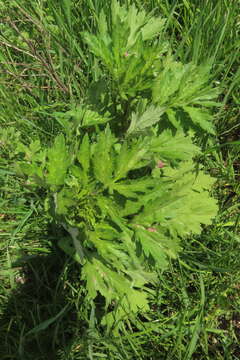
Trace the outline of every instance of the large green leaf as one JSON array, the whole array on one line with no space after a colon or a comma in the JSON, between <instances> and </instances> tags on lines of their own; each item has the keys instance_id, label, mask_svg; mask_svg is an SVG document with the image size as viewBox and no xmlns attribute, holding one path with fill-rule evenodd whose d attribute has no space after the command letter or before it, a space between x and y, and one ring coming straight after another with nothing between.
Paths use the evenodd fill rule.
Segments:
<instances>
[{"instance_id":1,"label":"large green leaf","mask_svg":"<svg viewBox=\"0 0 240 360\"><path fill-rule=\"evenodd\" d=\"M173 60L170 55L163 60L163 66L155 80L152 89L153 102L158 106L165 108L166 113L171 124L178 129L181 123L184 128L191 126L183 116L181 121L177 118L177 111L182 110L189 115L193 123L193 128L198 127L211 134L214 134L214 128L212 122L212 117L207 110L199 107L199 105L206 107L219 105L213 100L217 97L219 90L214 88L209 84L209 80L211 67L211 62L197 66L192 63L186 64L182 64Z\"/></svg>"},{"instance_id":2,"label":"large green leaf","mask_svg":"<svg viewBox=\"0 0 240 360\"><path fill-rule=\"evenodd\" d=\"M201 231L201 225L210 225L212 220L216 216L218 208L216 200L211 197L208 192L203 190L209 187L213 182L211 177L199 172L198 177L197 178L191 167L191 163L185 163L182 169L166 169L165 174L168 188L160 197L148 202L144 207L140 214L136 215L132 221L136 224L141 224L146 227L150 227L154 224L159 224L173 235L185 236L194 233L199 234Z\"/></svg>"}]
</instances>

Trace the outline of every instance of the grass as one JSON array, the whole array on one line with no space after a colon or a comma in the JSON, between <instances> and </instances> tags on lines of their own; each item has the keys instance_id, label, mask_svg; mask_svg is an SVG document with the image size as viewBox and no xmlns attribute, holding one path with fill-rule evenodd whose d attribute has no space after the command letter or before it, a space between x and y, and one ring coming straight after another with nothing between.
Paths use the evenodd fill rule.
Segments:
<instances>
[{"instance_id":1,"label":"grass","mask_svg":"<svg viewBox=\"0 0 240 360\"><path fill-rule=\"evenodd\" d=\"M100 67L81 40L81 30L94 31L96 19L102 7L108 8L110 1L45 1L18 1L0 3L2 18L0 37L0 104L1 108L0 121L1 126L0 191L0 356L2 360L26 359L75 359L145 360L240 359L240 289L239 180L240 165L239 158L239 88L240 79L238 55L240 22L238 1L199 1L193 2L186 0L156 0L134 1L138 6L164 15L167 19L166 31L177 58L185 62L192 59L197 63L212 58L212 79L220 83L222 107L215 109L214 119L218 135L207 143L202 161L206 169L218 179L212 192L219 199L220 211L213 225L205 229L201 236L187 239L182 245L183 250L178 260L171 263L168 271L159 274L159 287L154 291L148 321L140 316L133 325L129 323L121 337L106 332L98 324L98 313L102 303L99 298L99 307L86 307L84 301L85 290L79 279L79 268L56 247L57 233L50 229L42 203L34 200L33 196L13 174L11 167L15 160L15 150L19 137L26 142L37 135L47 142L59 131L59 126L51 115L55 111L65 110L69 106L83 101L89 85L100 76Z\"/></svg>"}]
</instances>

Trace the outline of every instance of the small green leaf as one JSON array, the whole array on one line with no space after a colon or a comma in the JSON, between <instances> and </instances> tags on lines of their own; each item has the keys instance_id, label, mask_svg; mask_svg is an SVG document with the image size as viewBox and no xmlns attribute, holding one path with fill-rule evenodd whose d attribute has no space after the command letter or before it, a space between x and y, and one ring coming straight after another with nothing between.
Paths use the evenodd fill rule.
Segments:
<instances>
[{"instance_id":1,"label":"small green leaf","mask_svg":"<svg viewBox=\"0 0 240 360\"><path fill-rule=\"evenodd\" d=\"M151 40L156 36L162 31L164 26L166 22L166 20L161 18L156 18L152 17L152 18L148 20L148 21L141 30L143 38L144 41L149 40Z\"/></svg>"},{"instance_id":2,"label":"small green leaf","mask_svg":"<svg viewBox=\"0 0 240 360\"><path fill-rule=\"evenodd\" d=\"M164 249L164 248L161 243L161 239L163 236L162 234L158 233L157 234L158 239L154 238L151 234L147 229L142 229L138 228L136 232L136 236L138 240L141 244L142 249L144 253L147 258L152 257L154 260L157 267L161 269L165 269L167 267L168 263ZM169 239L170 243L171 239Z\"/></svg>"},{"instance_id":3,"label":"small green leaf","mask_svg":"<svg viewBox=\"0 0 240 360\"><path fill-rule=\"evenodd\" d=\"M112 180L113 164L113 157L111 156L113 149L113 145L116 141L114 136L112 135L109 127L108 126L104 132L100 133L97 143L95 144L93 158L93 163L94 173L96 177L100 182L106 186L110 184Z\"/></svg>"},{"instance_id":4,"label":"small green leaf","mask_svg":"<svg viewBox=\"0 0 240 360\"><path fill-rule=\"evenodd\" d=\"M48 158L47 167L48 173L46 176L47 184L57 186L65 184L64 183L65 179L68 168L71 162L70 156L67 150L66 144L65 143L65 139L63 134L56 136L55 141L53 147L48 150Z\"/></svg>"},{"instance_id":5,"label":"small green leaf","mask_svg":"<svg viewBox=\"0 0 240 360\"><path fill-rule=\"evenodd\" d=\"M194 124L198 125L200 127L204 130L211 134L215 135L214 127L212 121L212 116L205 110L200 109L195 107L184 106L183 109L184 111L188 113Z\"/></svg>"},{"instance_id":6,"label":"small green leaf","mask_svg":"<svg viewBox=\"0 0 240 360\"><path fill-rule=\"evenodd\" d=\"M155 81L152 88L152 94L154 103L162 106L166 106L166 104L172 104L177 96L178 92L182 79L183 75L188 71L188 67L186 64L185 66L179 62L173 61L169 55L165 60L163 66L163 70L160 72Z\"/></svg>"},{"instance_id":7,"label":"small green leaf","mask_svg":"<svg viewBox=\"0 0 240 360\"><path fill-rule=\"evenodd\" d=\"M29 176L33 175L34 173L34 165L32 164L22 162L21 164L20 162L20 167L19 165L21 171L25 174Z\"/></svg>"},{"instance_id":8,"label":"small green leaf","mask_svg":"<svg viewBox=\"0 0 240 360\"><path fill-rule=\"evenodd\" d=\"M84 171L87 174L89 170L90 162L90 144L88 135L87 132L84 136L78 152L77 154L77 158L80 163L81 164Z\"/></svg>"},{"instance_id":9,"label":"small green leaf","mask_svg":"<svg viewBox=\"0 0 240 360\"><path fill-rule=\"evenodd\" d=\"M67 215L69 208L75 204L74 197L74 192L68 189L63 189L58 193L57 193L56 197L55 210L57 214L62 215Z\"/></svg>"},{"instance_id":10,"label":"small green leaf","mask_svg":"<svg viewBox=\"0 0 240 360\"><path fill-rule=\"evenodd\" d=\"M156 123L160 121L160 116L164 113L166 109L163 107L157 107L153 105L150 105L142 114L136 113L132 113L132 117L131 121L130 126L127 132L128 135L133 133L136 132L141 131L147 128L148 127L155 125Z\"/></svg>"},{"instance_id":11,"label":"small green leaf","mask_svg":"<svg viewBox=\"0 0 240 360\"><path fill-rule=\"evenodd\" d=\"M144 160L146 153L147 155L148 149L146 145L145 147L142 141L134 142L130 146L126 140L121 147L120 151L116 159L116 163L114 175L114 180L115 182L120 179L125 177L128 173L131 170L143 167L145 165Z\"/></svg>"},{"instance_id":12,"label":"small green leaf","mask_svg":"<svg viewBox=\"0 0 240 360\"><path fill-rule=\"evenodd\" d=\"M176 134L172 134L171 130L165 130L157 137L153 137L150 141L149 147L152 152L157 153L160 159L173 161L174 160L187 160L200 153L200 149L192 143L190 136L185 136L185 134L181 131L176 132Z\"/></svg>"},{"instance_id":13,"label":"small green leaf","mask_svg":"<svg viewBox=\"0 0 240 360\"><path fill-rule=\"evenodd\" d=\"M103 124L111 120L110 119L110 118L101 115L94 111L88 109L84 111L83 115L82 124L81 122L81 127L86 127Z\"/></svg>"}]
</instances>

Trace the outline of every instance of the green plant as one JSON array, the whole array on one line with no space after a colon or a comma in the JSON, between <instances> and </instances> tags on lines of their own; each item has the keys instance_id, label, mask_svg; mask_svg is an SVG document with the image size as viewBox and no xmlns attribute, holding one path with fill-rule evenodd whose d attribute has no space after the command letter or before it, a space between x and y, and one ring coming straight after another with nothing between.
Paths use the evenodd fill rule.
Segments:
<instances>
[{"instance_id":1,"label":"green plant","mask_svg":"<svg viewBox=\"0 0 240 360\"><path fill-rule=\"evenodd\" d=\"M80 266L72 259L77 256L71 239L59 224L60 228L48 225L52 218L44 209L44 197L53 202L50 187L32 186L37 177L17 177L10 168L13 162L20 160L19 151L26 152L23 168L29 165L33 148L16 147L20 140L29 145L33 139L40 138L42 150L50 148L56 134L62 126L69 153L73 152L73 141L81 144L84 134L88 133L90 144L96 144L99 132L104 131L107 122L121 145L127 139L129 145L137 135L152 136L150 116L159 134L170 125L167 112L158 115L158 99L153 106L151 88L121 98L117 85L101 57L89 52L90 47L82 42L81 31L98 34L96 26L102 8L107 20L111 19L110 0L83 1L75 0L58 1L48 0L1 2L2 10L0 65L1 122L0 139L0 267L0 347L1 359L44 359L50 357L67 360L108 358L116 360L125 359L151 360L162 359L239 359L239 171L238 113L239 73L238 69L239 27L239 2L222 0L217 1L163 0L131 1L141 9L147 9L166 18L163 30L153 40L144 42L144 47L148 47L161 38L166 44L167 52L161 57L165 64L174 63L181 68L189 61L200 65L204 60L212 64L210 77L221 86L221 109L214 117L217 136L209 136L202 155L194 159L196 165L203 162L205 171L217 179L212 192L220 204L219 216L215 218L213 226L204 227L202 234L182 237L180 257L170 263L164 272L158 270L157 284L147 283L149 310L136 318L133 314L121 332L121 336L112 336L98 325L97 319L104 313L102 296L95 297L95 306L84 300L86 289L79 280ZM11 25L9 19L19 30L29 32L28 41L37 45L37 54L49 62L51 56L55 73L69 89L69 94L62 91L42 62L23 52L2 44L2 40L31 52ZM172 103L175 96L169 95L167 102L178 121L177 126L197 130L194 143L200 144L203 135L181 108L173 108ZM59 242L71 256L65 256L51 244ZM165 172L169 162L156 158L155 163ZM152 164L137 174L148 177L153 168ZM106 311L116 310L118 301L113 300ZM203 110L205 106L193 103L191 107ZM166 56L171 47L173 56ZM130 1L120 1L127 6ZM205 84L210 84L207 74ZM213 128L209 115L208 124ZM57 214L55 220L62 221ZM61 315L67 305L67 312ZM131 179L131 171L126 179Z\"/></svg>"},{"instance_id":2,"label":"green plant","mask_svg":"<svg viewBox=\"0 0 240 360\"><path fill-rule=\"evenodd\" d=\"M41 197L45 197L45 207L51 219L65 229L70 236L62 236L58 245L82 265L82 279L86 281L89 301L93 301L99 292L105 299L105 305L108 313L101 321L110 328L115 322L126 318L139 311L146 312L152 291L148 285L157 282L157 270L162 271L168 266L168 258L176 258L180 248L179 240L192 234L201 234L201 224L210 224L217 211L216 201L207 194L214 180L194 165L194 157L202 152L194 145L188 130L189 116L193 124L209 132L214 133L209 114L203 107L215 105L212 100L216 95L216 90L207 85L209 66L184 65L173 60L171 54L160 60L165 45L152 42L162 29L164 21L146 15L144 11L138 12L134 5L129 8L122 7L114 0L112 6L110 26L102 11L99 18L99 36L84 33L85 38L95 55L101 59L109 71L108 77L112 92L105 107L94 109L90 101L65 113L54 113L66 133L56 136L53 146L47 147L38 140L32 141L29 146L19 143L18 154L24 153L24 158L18 162L17 172L28 177L28 186ZM122 117L121 113L125 106L130 107ZM166 124L164 113L169 118L171 125Z\"/></svg>"},{"instance_id":3,"label":"green plant","mask_svg":"<svg viewBox=\"0 0 240 360\"><path fill-rule=\"evenodd\" d=\"M33 189L42 188L44 192L46 209L54 220L63 226L72 238L63 237L59 242L60 247L82 264L82 277L86 282L89 300L93 300L99 291L106 299L106 308L116 307L115 311L106 317L107 325L112 325L115 315L118 320L133 312L149 310L147 298L151 295L151 290L145 285L156 282L156 269L166 269L169 257L176 258L179 248L179 238L201 232L201 224L209 224L216 213L217 209L215 200L209 197L207 190L213 184L213 179L201 171L196 175L192 158L201 151L180 131L173 135L169 129L159 134L153 127L151 135L121 141L115 137L108 126L91 139L87 133L80 139L67 144L63 135L58 135L52 147L43 149L39 141L32 142L29 147L20 144L19 152L25 152L25 160L20 163L18 170L29 176L29 184Z\"/></svg>"}]
</instances>

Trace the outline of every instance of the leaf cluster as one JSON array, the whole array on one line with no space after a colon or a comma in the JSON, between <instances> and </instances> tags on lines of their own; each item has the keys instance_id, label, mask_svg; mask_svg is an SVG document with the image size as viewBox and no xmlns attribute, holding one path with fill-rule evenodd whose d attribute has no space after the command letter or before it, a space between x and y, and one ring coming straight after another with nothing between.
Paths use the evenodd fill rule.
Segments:
<instances>
[{"instance_id":1,"label":"leaf cluster","mask_svg":"<svg viewBox=\"0 0 240 360\"><path fill-rule=\"evenodd\" d=\"M82 264L82 278L86 281L89 299L94 299L99 292L106 300L106 308L115 308L115 315L119 319L139 310L145 311L149 308L147 299L150 294L146 284L156 282L156 269L163 270L168 266L168 258L176 258L179 248L179 238L195 233L200 234L202 224L210 224L217 211L216 201L209 197L208 190L214 179L200 171L197 176L192 158L201 151L193 144L190 137L179 131L175 134L168 130L158 134L152 130L152 136L147 135L136 138L117 139L108 126L96 136L89 136L87 132L74 144L65 139L63 134L57 136L52 146L44 149L38 141L32 142L29 147L20 144L18 151L25 154L18 171L28 175L30 184L35 189L39 187L45 189L45 206L51 217L58 221L72 237L60 239L59 243L60 247ZM114 320L112 311L102 322L111 326Z\"/></svg>"},{"instance_id":2,"label":"leaf cluster","mask_svg":"<svg viewBox=\"0 0 240 360\"><path fill-rule=\"evenodd\" d=\"M83 33L84 38L94 55L101 60L108 70L110 75L114 81L117 90L122 98L133 97L139 92L150 88L153 79L155 64L162 54L166 53L167 47L167 42L158 39L160 33L163 29L165 23L165 19L152 17L152 14L146 14L145 10L139 11L133 4L128 8L120 5L118 1L114 0L111 7L110 17L107 17L102 10L98 20L98 31L97 36L88 32Z\"/></svg>"},{"instance_id":3,"label":"leaf cluster","mask_svg":"<svg viewBox=\"0 0 240 360\"><path fill-rule=\"evenodd\" d=\"M108 81L105 76L93 83L89 95L90 99L95 97L94 103L96 107L96 96L101 104L97 104L101 110L106 109L101 91L110 93L111 97L108 101L108 108L113 116L118 116L116 120L119 124L119 117L125 130L131 123L131 133L134 129L138 131L155 124L161 119L165 125L174 129L183 129L187 132L190 128L196 132L214 134L214 128L209 108L220 105L215 101L219 91L209 83L210 73L212 64L211 60L198 66L192 62L184 64L177 60L172 53L165 32L165 19L160 17L156 18L152 13L148 14L143 10L139 11L134 4L128 7L119 5L118 0L113 0L111 11L108 18L102 10L98 19L98 31L96 35L88 32L83 32L83 37L89 48L96 58L108 72ZM138 123L137 128L133 126L137 117Z\"/></svg>"}]
</instances>

